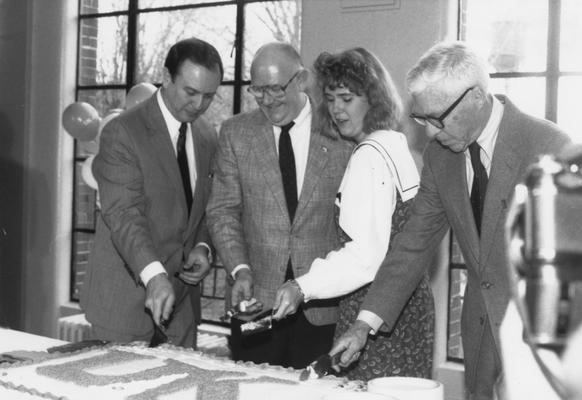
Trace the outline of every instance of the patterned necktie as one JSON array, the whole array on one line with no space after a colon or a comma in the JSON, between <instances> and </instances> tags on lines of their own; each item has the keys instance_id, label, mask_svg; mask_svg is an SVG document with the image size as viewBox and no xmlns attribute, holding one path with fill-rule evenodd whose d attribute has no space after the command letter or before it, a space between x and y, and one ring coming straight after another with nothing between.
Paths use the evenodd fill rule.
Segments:
<instances>
[{"instance_id":1,"label":"patterned necktie","mask_svg":"<svg viewBox=\"0 0 582 400\"><path fill-rule=\"evenodd\" d=\"M487 172L482 163L480 157L480 151L481 149L477 142L473 142L469 147L471 162L474 173L474 177L471 192L471 203L477 229L478 233L481 234L481 221L485 198L488 180Z\"/></svg>"},{"instance_id":2,"label":"patterned necktie","mask_svg":"<svg viewBox=\"0 0 582 400\"><path fill-rule=\"evenodd\" d=\"M295 160L289 132L294 124L293 121L281 127L281 133L279 139L279 163L282 177L282 181L287 205L290 221L293 221L298 202L297 191L296 171Z\"/></svg>"},{"instance_id":3,"label":"patterned necktie","mask_svg":"<svg viewBox=\"0 0 582 400\"><path fill-rule=\"evenodd\" d=\"M179 136L177 142L177 158L181 176L187 204L188 214L189 216L192 205L193 200L191 183L190 178L187 156L186 149L186 138L187 124L182 122L179 129Z\"/></svg>"}]
</instances>

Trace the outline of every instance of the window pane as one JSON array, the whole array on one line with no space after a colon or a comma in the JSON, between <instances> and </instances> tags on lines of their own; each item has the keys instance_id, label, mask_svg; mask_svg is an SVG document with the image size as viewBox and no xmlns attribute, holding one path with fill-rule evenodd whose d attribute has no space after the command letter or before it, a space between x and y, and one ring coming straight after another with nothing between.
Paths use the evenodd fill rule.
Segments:
<instances>
[{"instance_id":1,"label":"window pane","mask_svg":"<svg viewBox=\"0 0 582 400\"><path fill-rule=\"evenodd\" d=\"M223 121L233 115L233 96L234 88L231 86L220 86L214 99L209 108L203 116L216 128L217 132L220 130L220 126Z\"/></svg>"},{"instance_id":2,"label":"window pane","mask_svg":"<svg viewBox=\"0 0 582 400\"><path fill-rule=\"evenodd\" d=\"M117 111L125 107L125 100L126 92L122 89L103 89L101 90L79 90L78 93L77 100L86 102L92 105L98 112L101 117L105 116L115 109Z\"/></svg>"},{"instance_id":3,"label":"window pane","mask_svg":"<svg viewBox=\"0 0 582 400\"><path fill-rule=\"evenodd\" d=\"M229 0L139 0L139 9L152 8L165 7L186 5L210 3L211 2L215 3L223 1L231 1Z\"/></svg>"},{"instance_id":4,"label":"window pane","mask_svg":"<svg viewBox=\"0 0 582 400\"><path fill-rule=\"evenodd\" d=\"M448 333L447 352L447 358L459 359L463 359L463 352L461 340L461 315L463 303L463 298L467 280L467 270L455 268L450 271L450 279L449 286L450 290L449 311Z\"/></svg>"},{"instance_id":5,"label":"window pane","mask_svg":"<svg viewBox=\"0 0 582 400\"><path fill-rule=\"evenodd\" d=\"M582 52L580 47L580 43L582 39L582 2L579 0L562 0L562 7L561 11L562 15L561 26L560 55L560 69L563 71L582 71Z\"/></svg>"},{"instance_id":6,"label":"window pane","mask_svg":"<svg viewBox=\"0 0 582 400\"><path fill-rule=\"evenodd\" d=\"M129 0L81 0L81 14L98 13L102 13L118 11L123 11L128 9L128 4Z\"/></svg>"},{"instance_id":7,"label":"window pane","mask_svg":"<svg viewBox=\"0 0 582 400\"><path fill-rule=\"evenodd\" d=\"M79 60L79 84L83 85L104 84L121 84L125 83L127 60L126 56L127 42L127 16L122 16L84 19L80 21Z\"/></svg>"},{"instance_id":8,"label":"window pane","mask_svg":"<svg viewBox=\"0 0 582 400\"><path fill-rule=\"evenodd\" d=\"M300 42L301 16L301 0L283 0L285 1L253 3L245 6L245 23L243 61L243 79L248 80L250 76L249 70L252 59L257 49L264 44L273 41L280 41L290 43L299 51Z\"/></svg>"},{"instance_id":9,"label":"window pane","mask_svg":"<svg viewBox=\"0 0 582 400\"><path fill-rule=\"evenodd\" d=\"M76 229L95 230L96 191L87 185L84 181L82 175L82 170L84 161L75 161L75 204L74 227Z\"/></svg>"},{"instance_id":10,"label":"window pane","mask_svg":"<svg viewBox=\"0 0 582 400\"><path fill-rule=\"evenodd\" d=\"M582 76L569 76L559 78L558 95L558 117L557 122L565 131L569 133L575 142L582 143L582 131L580 128L580 123L577 121L580 110L580 93L582 93Z\"/></svg>"},{"instance_id":11,"label":"window pane","mask_svg":"<svg viewBox=\"0 0 582 400\"><path fill-rule=\"evenodd\" d=\"M545 79L536 77L522 78L509 78L505 79L501 78L491 79L490 92L498 94L506 94L514 104L523 111L540 118L544 118L545 114Z\"/></svg>"},{"instance_id":12,"label":"window pane","mask_svg":"<svg viewBox=\"0 0 582 400\"><path fill-rule=\"evenodd\" d=\"M241 112L246 112L257 108L258 106L256 101L254 97L247 91L248 85L243 85L241 94L242 92Z\"/></svg>"},{"instance_id":13,"label":"window pane","mask_svg":"<svg viewBox=\"0 0 582 400\"><path fill-rule=\"evenodd\" d=\"M162 79L163 64L168 50L177 41L194 36L205 40L216 47L222 59L225 71L225 80L232 80L234 76L234 58L229 56L235 40L236 12L236 6L216 6L218 7L201 8L168 12L154 12L141 14L138 19L138 43L137 82L144 82L159 83Z\"/></svg>"},{"instance_id":14,"label":"window pane","mask_svg":"<svg viewBox=\"0 0 582 400\"><path fill-rule=\"evenodd\" d=\"M546 65L548 0L529 0L525 2L521 0L466 0L465 40L476 48L481 50L490 65L490 72L538 72L545 71Z\"/></svg>"},{"instance_id":15,"label":"window pane","mask_svg":"<svg viewBox=\"0 0 582 400\"><path fill-rule=\"evenodd\" d=\"M78 232L73 232L73 254L72 271L71 276L73 289L71 295L72 300L79 301L79 295L86 269L90 252L93 246L94 237L94 233Z\"/></svg>"}]
</instances>

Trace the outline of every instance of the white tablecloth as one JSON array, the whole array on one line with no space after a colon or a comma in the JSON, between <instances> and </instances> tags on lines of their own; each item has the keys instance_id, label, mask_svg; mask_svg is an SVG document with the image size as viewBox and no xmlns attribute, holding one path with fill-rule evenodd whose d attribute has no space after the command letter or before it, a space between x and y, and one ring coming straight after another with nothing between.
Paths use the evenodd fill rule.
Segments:
<instances>
[{"instance_id":1,"label":"white tablecloth","mask_svg":"<svg viewBox=\"0 0 582 400\"><path fill-rule=\"evenodd\" d=\"M48 348L65 344L69 342L37 335L27 333L15 330L3 328L0 328L0 353L22 350L31 351L44 351Z\"/></svg>"}]
</instances>

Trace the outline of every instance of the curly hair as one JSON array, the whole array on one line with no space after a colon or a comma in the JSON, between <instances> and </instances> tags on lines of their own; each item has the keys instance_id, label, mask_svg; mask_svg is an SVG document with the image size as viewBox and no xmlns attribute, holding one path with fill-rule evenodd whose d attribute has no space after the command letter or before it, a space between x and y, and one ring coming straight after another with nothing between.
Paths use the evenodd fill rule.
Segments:
<instances>
[{"instance_id":1,"label":"curly hair","mask_svg":"<svg viewBox=\"0 0 582 400\"><path fill-rule=\"evenodd\" d=\"M367 134L379 129L396 129L400 120L402 109L402 102L389 73L375 55L363 48L357 47L335 54L324 52L319 55L314 64L314 69L319 89L321 93L327 88L333 90L339 87L347 88L353 93L359 96L365 96L370 106L363 123L363 131ZM319 117L324 129L330 129L337 134L337 129L331 118L325 101L321 101L318 107Z\"/></svg>"}]
</instances>

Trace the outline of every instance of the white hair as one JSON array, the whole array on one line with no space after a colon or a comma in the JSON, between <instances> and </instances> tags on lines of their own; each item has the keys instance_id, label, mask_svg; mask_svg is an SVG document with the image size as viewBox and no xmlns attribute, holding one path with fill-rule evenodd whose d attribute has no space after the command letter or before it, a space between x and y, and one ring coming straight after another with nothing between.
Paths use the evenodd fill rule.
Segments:
<instances>
[{"instance_id":1,"label":"white hair","mask_svg":"<svg viewBox=\"0 0 582 400\"><path fill-rule=\"evenodd\" d=\"M489 77L485 61L480 57L463 42L459 41L452 42L442 42L435 45L424 54L406 76L406 85L410 94L420 93L429 88L435 89L444 94L456 94L470 87L476 86L482 88L484 92L488 92Z\"/></svg>"}]
</instances>

